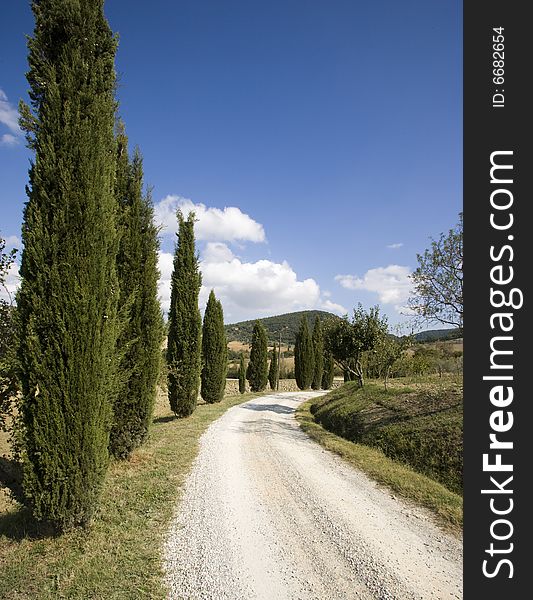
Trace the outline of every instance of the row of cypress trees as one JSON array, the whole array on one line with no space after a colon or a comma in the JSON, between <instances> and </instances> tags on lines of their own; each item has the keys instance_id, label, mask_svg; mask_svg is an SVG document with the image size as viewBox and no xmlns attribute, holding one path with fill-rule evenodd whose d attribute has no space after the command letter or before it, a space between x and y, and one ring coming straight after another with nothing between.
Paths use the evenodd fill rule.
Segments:
<instances>
[{"instance_id":1,"label":"row of cypress trees","mask_svg":"<svg viewBox=\"0 0 533 600\"><path fill-rule=\"evenodd\" d=\"M186 417L192 414L197 404L199 388L203 400L208 403L220 402L224 394L227 366L227 346L222 305L216 298L213 290L210 292L202 324L198 303L201 284L201 276L195 245L194 227L195 217L194 212L190 212L186 218L179 210L177 214L179 224L177 244L175 248L173 272L171 279L171 297L169 315L167 355L168 381L168 394L171 410L179 417Z\"/></svg>"},{"instance_id":2,"label":"row of cypress trees","mask_svg":"<svg viewBox=\"0 0 533 600\"><path fill-rule=\"evenodd\" d=\"M22 233L24 245L21 267L21 284L17 299L19 377L21 382L20 417L21 456L24 470L23 489L35 516L63 529L91 522L111 454L124 458L145 439L155 397L162 337L162 316L157 297L157 259L158 243L150 195L143 195L142 158L137 150L130 159L123 125L116 128L115 72L114 63L117 42L103 14L103 1L35 0L31 3L35 19L34 35L29 40L29 81L31 106L20 104L21 123L35 157L30 167Z\"/></svg>"},{"instance_id":3,"label":"row of cypress trees","mask_svg":"<svg viewBox=\"0 0 533 600\"><path fill-rule=\"evenodd\" d=\"M305 314L301 320L299 329L296 335L295 346L295 376L298 387L303 390L311 388L315 390L326 389L330 389L333 382L334 370L334 363L333 358L330 353L325 350L323 329L320 318L316 317L312 333L310 332L308 322Z\"/></svg>"}]
</instances>

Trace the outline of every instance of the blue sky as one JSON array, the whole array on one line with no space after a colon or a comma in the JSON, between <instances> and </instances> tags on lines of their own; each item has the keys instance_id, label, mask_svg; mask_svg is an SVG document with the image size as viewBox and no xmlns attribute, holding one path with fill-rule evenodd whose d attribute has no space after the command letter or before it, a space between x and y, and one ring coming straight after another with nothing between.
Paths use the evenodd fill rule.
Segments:
<instances>
[{"instance_id":1,"label":"blue sky","mask_svg":"<svg viewBox=\"0 0 533 600\"><path fill-rule=\"evenodd\" d=\"M406 320L400 314L409 291L408 273L417 266L416 255L429 245L429 239L454 226L462 206L462 3L455 0L358 1L352 0L228 0L127 2L107 0L105 13L120 38L117 60L120 110L132 146L138 144L144 157L145 182L152 187L157 219L168 227L161 233L161 298L166 304L173 238L173 212L178 204L199 214L197 234L205 286L201 302L212 286L222 299L228 322L308 308L320 308L341 312L361 302L367 307L379 302L392 325ZM27 2L10 2L2 7L3 30L0 41L0 234L18 245L30 154L15 126L17 100L27 99L25 34L33 32L33 18Z\"/></svg>"}]
</instances>

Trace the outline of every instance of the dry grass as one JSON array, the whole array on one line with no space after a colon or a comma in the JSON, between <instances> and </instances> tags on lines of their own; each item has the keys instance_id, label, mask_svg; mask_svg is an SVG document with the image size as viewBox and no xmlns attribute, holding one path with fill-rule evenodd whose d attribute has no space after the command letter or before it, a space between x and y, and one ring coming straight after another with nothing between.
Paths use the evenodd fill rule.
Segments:
<instances>
[{"instance_id":1,"label":"dry grass","mask_svg":"<svg viewBox=\"0 0 533 600\"><path fill-rule=\"evenodd\" d=\"M34 520L23 507L4 493L0 500L0 598L7 600L37 599L50 600L59 598L104 600L150 598L165 598L160 550L186 476L197 453L199 438L211 422L232 406L255 396L250 394L225 398L220 404L199 406L190 418L177 420L169 410L166 398L162 393L158 399L154 421L148 442L127 461L114 461L110 466L101 499L99 512L90 530L76 530L55 538ZM0 456L7 452L6 437L1 437Z\"/></svg>"}]
</instances>

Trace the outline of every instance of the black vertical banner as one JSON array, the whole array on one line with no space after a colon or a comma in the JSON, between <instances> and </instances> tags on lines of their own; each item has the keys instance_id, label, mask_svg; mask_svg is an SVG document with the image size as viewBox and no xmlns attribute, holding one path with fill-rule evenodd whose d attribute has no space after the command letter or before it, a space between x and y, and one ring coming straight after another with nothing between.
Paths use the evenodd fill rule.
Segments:
<instances>
[{"instance_id":1,"label":"black vertical banner","mask_svg":"<svg viewBox=\"0 0 533 600\"><path fill-rule=\"evenodd\" d=\"M510 600L530 597L530 582L533 571L531 556L533 502L529 490L533 481L533 421L531 408L533 404L533 339L530 325L533 228L527 217L533 203L533 100L530 95L533 54L533 31L527 15L528 3L516 1L464 1L464 120L465 344L465 463L464 596L467 600L496 598Z\"/></svg>"}]
</instances>

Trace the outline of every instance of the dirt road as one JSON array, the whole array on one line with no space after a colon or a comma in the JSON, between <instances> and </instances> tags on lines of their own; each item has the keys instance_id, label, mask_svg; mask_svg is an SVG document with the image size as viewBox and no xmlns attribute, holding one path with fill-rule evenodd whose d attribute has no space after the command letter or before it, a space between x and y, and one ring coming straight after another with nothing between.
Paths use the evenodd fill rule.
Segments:
<instances>
[{"instance_id":1,"label":"dirt road","mask_svg":"<svg viewBox=\"0 0 533 600\"><path fill-rule=\"evenodd\" d=\"M201 449L187 482L180 508L165 548L169 597L178 599L289 600L385 599L396 600L413 599L436 600L462 597L461 543L435 527L425 512L404 503L307 437L300 429L294 417L295 407L318 392L276 394L262 397L233 408L211 426L201 439Z\"/></svg>"}]
</instances>

